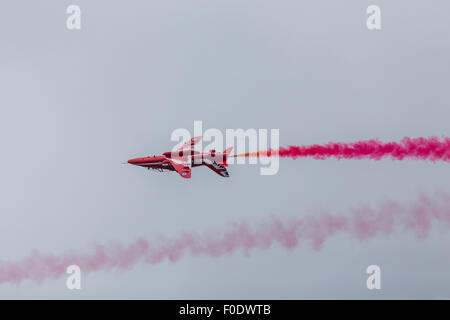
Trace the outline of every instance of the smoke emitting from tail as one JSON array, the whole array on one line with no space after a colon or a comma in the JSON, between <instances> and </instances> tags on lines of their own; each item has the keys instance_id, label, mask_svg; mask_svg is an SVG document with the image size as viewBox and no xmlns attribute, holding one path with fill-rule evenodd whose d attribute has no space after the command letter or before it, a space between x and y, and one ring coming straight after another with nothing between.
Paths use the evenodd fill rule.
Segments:
<instances>
[{"instance_id":1,"label":"smoke emitting from tail","mask_svg":"<svg viewBox=\"0 0 450 320\"><path fill-rule=\"evenodd\" d=\"M378 140L368 140L349 143L330 143L323 145L299 146L290 146L286 148L235 155L234 157L267 156L275 156L297 158L311 157L315 159L324 159L333 157L339 159L367 159L380 160L386 158L397 160L411 159L435 161L443 161L450 162L450 138L445 137L441 139L437 137L421 138L409 138L407 137L399 142L389 142L385 143Z\"/></svg>"},{"instance_id":2,"label":"smoke emitting from tail","mask_svg":"<svg viewBox=\"0 0 450 320\"><path fill-rule=\"evenodd\" d=\"M42 253L35 251L25 259L18 261L0 261L0 283L19 283L24 280L30 280L38 282L51 278L56 279L62 276L69 265L75 264L79 266L83 273L109 269L125 270L139 263L156 264L166 260L177 262L183 255L204 256L215 258L230 254L241 249L247 254L254 249L266 249L277 243L287 249L292 249L304 243L308 243L317 251L323 243L335 234L344 233L362 241L380 235L386 236L399 229L413 232L420 238L425 237L432 228L434 222L442 222L450 227L450 195L439 194L433 199L422 195L413 205L403 206L395 202L386 202L375 210L366 204L350 210L350 214L345 216L337 216L324 213L299 218L281 219L273 217L251 225L245 221L234 223L223 229L213 230L201 234L195 233L184 233L172 239L161 237L151 242L141 238L128 245L114 244L96 246L91 253L70 253L60 256Z\"/></svg>"}]
</instances>

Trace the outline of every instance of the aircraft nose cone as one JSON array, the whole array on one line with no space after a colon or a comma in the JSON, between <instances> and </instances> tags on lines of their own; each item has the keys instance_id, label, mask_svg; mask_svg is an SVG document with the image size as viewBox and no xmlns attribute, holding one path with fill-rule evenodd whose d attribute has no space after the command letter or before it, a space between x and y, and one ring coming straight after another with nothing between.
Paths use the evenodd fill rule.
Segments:
<instances>
[{"instance_id":1,"label":"aircraft nose cone","mask_svg":"<svg viewBox=\"0 0 450 320\"><path fill-rule=\"evenodd\" d=\"M132 159L128 160L128 163L134 165L138 162L138 159Z\"/></svg>"}]
</instances>

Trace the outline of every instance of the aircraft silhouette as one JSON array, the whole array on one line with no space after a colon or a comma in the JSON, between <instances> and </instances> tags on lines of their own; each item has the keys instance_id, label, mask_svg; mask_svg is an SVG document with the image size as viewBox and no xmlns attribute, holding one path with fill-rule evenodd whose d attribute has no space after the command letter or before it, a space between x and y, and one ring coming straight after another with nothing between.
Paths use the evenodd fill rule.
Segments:
<instances>
[{"instance_id":1,"label":"aircraft silhouette","mask_svg":"<svg viewBox=\"0 0 450 320\"><path fill-rule=\"evenodd\" d=\"M205 165L222 177L229 177L229 174L226 168L228 165L226 161L232 149L232 146L221 153L211 149L208 153L204 153L194 150L194 146L201 140L201 136L198 136L183 144L181 147L174 151L170 152L166 152L159 156L152 156L130 159L127 163L137 166L144 167L148 169L153 169L161 172L165 170L178 172L181 177L186 178L191 178L191 168Z\"/></svg>"}]
</instances>

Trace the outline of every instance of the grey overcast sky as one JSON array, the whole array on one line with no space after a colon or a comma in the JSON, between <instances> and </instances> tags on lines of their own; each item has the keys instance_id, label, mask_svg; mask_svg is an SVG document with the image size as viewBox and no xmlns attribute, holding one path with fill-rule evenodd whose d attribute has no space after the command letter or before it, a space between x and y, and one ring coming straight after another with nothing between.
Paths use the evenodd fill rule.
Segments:
<instances>
[{"instance_id":1,"label":"grey overcast sky","mask_svg":"<svg viewBox=\"0 0 450 320\"><path fill-rule=\"evenodd\" d=\"M270 216L301 217L315 207L345 214L346 209L359 203L376 204L387 198L409 204L421 193L450 190L449 164L412 161L281 160L280 171L276 176L260 176L256 165L230 167L231 179L223 179L204 168L193 169L192 180L184 180L174 173L157 174L121 163L130 158L171 150L170 132L181 127L193 130L193 120L202 120L205 128L280 128L280 145L295 145L378 138L384 141L398 140L406 136L450 136L450 62L450 2L442 0L311 1L219 0L168 1L106 0L39 1L9 0L0 1L0 146L0 260L11 261L24 258L34 249L47 253L88 252L95 245L113 241L124 243L161 233L173 237L183 230L202 231L239 220L258 221ZM249 257L240 251L215 259L185 255L177 263L165 262L155 265L139 264L125 272L101 271L82 275L82 290L67 290L64 277L39 283L0 284L0 298L115 298L160 299L269 298L273 299L334 298L388 299L395 298L450 298L449 255L450 230L437 225L427 239L419 240L412 234L400 232L361 243L344 234L332 237L318 253L303 245L290 252L275 244L271 249L252 251ZM82 7L82 30L70 31L66 29L66 7L72 3ZM381 6L382 30L370 32L366 27L366 7L372 3ZM366 289L366 267L372 263L382 267L382 290Z\"/></svg>"}]
</instances>

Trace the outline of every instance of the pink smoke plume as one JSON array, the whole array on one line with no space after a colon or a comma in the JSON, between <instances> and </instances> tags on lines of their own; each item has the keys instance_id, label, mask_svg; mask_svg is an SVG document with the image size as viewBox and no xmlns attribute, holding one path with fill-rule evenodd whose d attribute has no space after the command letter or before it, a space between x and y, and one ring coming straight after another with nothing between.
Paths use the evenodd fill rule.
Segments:
<instances>
[{"instance_id":1,"label":"pink smoke plume","mask_svg":"<svg viewBox=\"0 0 450 320\"><path fill-rule=\"evenodd\" d=\"M360 240L365 240L380 235L389 235L396 230L403 230L415 233L420 238L424 238L432 228L433 222L441 222L450 227L450 195L440 194L433 198L422 196L412 205L404 206L394 202L386 202L375 210L367 205L361 205L350 210L350 214L343 216L330 215L325 213L298 218L282 219L273 217L252 225L245 221L234 223L225 228L213 230L200 234L196 233L184 233L174 238L159 237L155 242L139 239L128 245L114 244L96 246L91 253L70 253L59 256L35 251L21 261L0 261L0 283L19 283L25 279L39 282L49 278L58 278L65 274L66 267L75 263L84 272L115 269L125 270L139 263L156 264L166 260L174 262L180 259L182 255L218 257L229 254L241 249L247 254L253 249L266 249L277 243L286 249L292 249L304 243L308 243L317 251L326 240L338 233L345 233Z\"/></svg>"},{"instance_id":2,"label":"pink smoke plume","mask_svg":"<svg viewBox=\"0 0 450 320\"><path fill-rule=\"evenodd\" d=\"M306 157L311 157L315 159L324 159L332 157L339 159L367 159L380 160L384 158L389 158L395 160L411 159L450 162L450 138L445 137L441 139L437 137L421 138L409 138L407 137L399 142L389 142L385 143L378 140L368 140L350 143L330 143L323 145L299 146L291 146L274 150L264 151L235 155L235 157L264 156L270 156L277 153L280 157L289 157L293 158Z\"/></svg>"}]
</instances>

